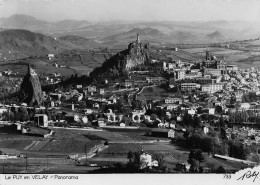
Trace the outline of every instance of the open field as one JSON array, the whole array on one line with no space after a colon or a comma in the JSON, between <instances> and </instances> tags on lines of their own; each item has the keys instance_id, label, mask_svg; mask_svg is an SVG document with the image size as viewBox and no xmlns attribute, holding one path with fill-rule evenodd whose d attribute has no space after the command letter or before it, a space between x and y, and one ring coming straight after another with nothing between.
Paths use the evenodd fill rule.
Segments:
<instances>
[{"instance_id":1,"label":"open field","mask_svg":"<svg viewBox=\"0 0 260 185\"><path fill-rule=\"evenodd\" d=\"M53 157L49 156L41 157L30 157L29 155L27 162L27 170L26 167L26 160L23 158L0 160L0 173L11 173L9 174L16 173L42 173L48 173L63 174L70 173L68 174L88 173L93 170L98 169L100 168L98 167L77 166L73 160L70 160L65 157Z\"/></svg>"},{"instance_id":2,"label":"open field","mask_svg":"<svg viewBox=\"0 0 260 185\"><path fill-rule=\"evenodd\" d=\"M76 166L74 161L67 159L67 155L77 153L82 154L101 142L103 139L115 142L120 141L130 142L128 143L110 143L108 148L97 154L97 156L87 160L88 163L95 164L99 166L106 165L112 166L116 163L126 164L128 162L127 155L128 151L137 152L142 150L151 154L160 153L164 155L165 165L172 171L177 163L185 163L188 159L189 150L181 147L169 142L157 142L153 139L154 143L146 143L143 139L144 143L134 143L140 141L136 135L143 134L147 131L148 128L143 128L141 129L132 129L130 130L124 129L119 132L115 128L112 132L104 131L72 130L64 129L55 129L56 133L55 139L49 142L40 149L34 150L24 150L24 148L34 142L36 137L32 137L34 140L27 139L23 136L24 140L15 140L13 139L19 137L14 135L10 137L8 142L0 142L4 150L4 152L12 154L27 154L28 158L28 169L25 171L25 159L21 158L4 160L0 160L0 166L5 165L4 173L89 173L93 170L101 168L99 167ZM245 167L245 165L221 160L210 157L205 154L206 158L205 162L201 163L201 166L211 168L213 165L216 169L220 164L227 170L237 170ZM2 134L2 138L7 137ZM87 139L84 135L88 135ZM136 132L133 130L139 130ZM41 142L45 142L43 139Z\"/></svg>"},{"instance_id":3,"label":"open field","mask_svg":"<svg viewBox=\"0 0 260 185\"><path fill-rule=\"evenodd\" d=\"M207 49L211 52L211 54L215 56L220 59L225 59L228 64L233 64L238 65L239 68L249 68L253 65L259 65L260 57L260 52L254 51L247 52L247 51L234 50L225 48L214 48L210 47L210 48L200 48L184 49L184 51L194 53L203 56L205 59L205 53Z\"/></svg>"},{"instance_id":4,"label":"open field","mask_svg":"<svg viewBox=\"0 0 260 185\"><path fill-rule=\"evenodd\" d=\"M229 56L225 58L228 63L230 62L231 63L236 62L240 60L246 59L251 56L247 53L236 53L238 54L234 54Z\"/></svg>"},{"instance_id":5,"label":"open field","mask_svg":"<svg viewBox=\"0 0 260 185\"><path fill-rule=\"evenodd\" d=\"M224 48L213 47L209 47L207 48L198 48L184 49L182 50L190 53L202 53L206 54L204 53L208 50L212 53L223 53L230 54L242 52L243 51L230 49Z\"/></svg>"},{"instance_id":6,"label":"open field","mask_svg":"<svg viewBox=\"0 0 260 185\"><path fill-rule=\"evenodd\" d=\"M151 86L147 86L149 87L144 87L137 95L137 99L142 100L163 100L162 95L162 94L166 92L165 90L159 87Z\"/></svg>"},{"instance_id":7,"label":"open field","mask_svg":"<svg viewBox=\"0 0 260 185\"><path fill-rule=\"evenodd\" d=\"M98 136L99 138L103 138L103 140L114 141L112 142L127 141L134 141L133 139L128 137L129 136L118 134L120 133L115 132L101 131L103 132L97 131L91 131L86 133L83 135L88 135L88 137L94 136Z\"/></svg>"},{"instance_id":8,"label":"open field","mask_svg":"<svg viewBox=\"0 0 260 185\"><path fill-rule=\"evenodd\" d=\"M165 53L167 53L167 57L169 57L173 60L180 60L185 62L189 62L196 61L202 59L202 57L196 53L188 52L187 52L183 50L173 51L174 50L169 51L169 50Z\"/></svg>"},{"instance_id":9,"label":"open field","mask_svg":"<svg viewBox=\"0 0 260 185\"><path fill-rule=\"evenodd\" d=\"M205 60L205 53L208 49L210 51L212 55L216 56L217 58L221 59L225 58L226 59L230 57L234 56L233 59L234 62L241 59L241 57L243 57L245 58L250 56L250 54L246 52L238 50L235 50L223 48L193 48L191 49L184 49L184 51L197 54L204 58ZM232 60L228 60L226 61L230 61Z\"/></svg>"},{"instance_id":10,"label":"open field","mask_svg":"<svg viewBox=\"0 0 260 185\"><path fill-rule=\"evenodd\" d=\"M80 75L84 75L88 74L95 68L101 66L106 59L111 55L108 53L102 53L99 51L93 53L89 51L81 50L76 51L72 50L73 51L67 51L56 55L54 59L50 60L47 59L46 56L29 57L21 59L5 61L1 61L0 64L1 71L5 70L10 69L14 72L18 72L20 74L24 75L27 71L27 63L30 63L33 67L38 75L43 74L59 73L63 76L70 76L75 73L77 73ZM66 66L63 68L54 66L55 63L61 66Z\"/></svg>"},{"instance_id":11,"label":"open field","mask_svg":"<svg viewBox=\"0 0 260 185\"><path fill-rule=\"evenodd\" d=\"M93 147L98 144L100 144L101 143L97 141L81 140L76 140L64 139L62 140L53 140L42 148L41 147L40 151L49 152L68 154L75 153L83 153L87 152Z\"/></svg>"}]
</instances>

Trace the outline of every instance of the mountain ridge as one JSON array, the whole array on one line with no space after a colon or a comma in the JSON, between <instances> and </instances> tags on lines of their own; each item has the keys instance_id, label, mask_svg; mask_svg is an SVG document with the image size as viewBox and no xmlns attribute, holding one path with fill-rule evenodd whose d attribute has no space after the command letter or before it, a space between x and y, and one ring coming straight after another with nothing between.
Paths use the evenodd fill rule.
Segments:
<instances>
[{"instance_id":1,"label":"mountain ridge","mask_svg":"<svg viewBox=\"0 0 260 185\"><path fill-rule=\"evenodd\" d=\"M65 50L78 49L92 49L101 47L101 45L93 40L84 38L79 36L64 36L59 38L55 38L43 34L20 29L10 29L8 30L0 31L0 51L1 53L0 60L4 58L11 59L7 56L11 56L13 52L14 53L20 53L21 57L19 58L23 58L26 56L39 55L51 53L59 53Z\"/></svg>"}]
</instances>

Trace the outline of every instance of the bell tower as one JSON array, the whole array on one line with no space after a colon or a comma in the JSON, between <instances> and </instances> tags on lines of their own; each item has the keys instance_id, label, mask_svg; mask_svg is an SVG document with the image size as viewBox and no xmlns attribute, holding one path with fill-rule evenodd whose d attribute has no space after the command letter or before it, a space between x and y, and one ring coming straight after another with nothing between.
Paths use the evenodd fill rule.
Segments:
<instances>
[{"instance_id":1,"label":"bell tower","mask_svg":"<svg viewBox=\"0 0 260 185\"><path fill-rule=\"evenodd\" d=\"M210 53L208 49L206 52L206 60L210 60Z\"/></svg>"},{"instance_id":2,"label":"bell tower","mask_svg":"<svg viewBox=\"0 0 260 185\"><path fill-rule=\"evenodd\" d=\"M137 38L136 43L139 44L140 44L140 41L139 34L137 34Z\"/></svg>"}]
</instances>

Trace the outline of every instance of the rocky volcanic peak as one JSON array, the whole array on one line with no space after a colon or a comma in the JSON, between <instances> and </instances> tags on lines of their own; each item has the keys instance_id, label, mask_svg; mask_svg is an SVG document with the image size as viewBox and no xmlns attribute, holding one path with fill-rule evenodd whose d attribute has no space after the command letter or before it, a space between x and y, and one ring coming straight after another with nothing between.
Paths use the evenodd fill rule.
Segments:
<instances>
[{"instance_id":1,"label":"rocky volcanic peak","mask_svg":"<svg viewBox=\"0 0 260 185\"><path fill-rule=\"evenodd\" d=\"M94 70L90 75L94 78L98 76L103 76L101 75L107 73L114 74L122 74L127 71L131 70L134 66L145 64L150 61L149 60L149 44L145 44L140 42L139 37L139 33L137 36L137 41L133 42L128 45L128 49L121 51L107 60L101 67L94 69Z\"/></svg>"},{"instance_id":2,"label":"rocky volcanic peak","mask_svg":"<svg viewBox=\"0 0 260 185\"><path fill-rule=\"evenodd\" d=\"M41 85L38 77L34 70L28 64L28 72L25 76L21 85L20 90L20 101L23 102L27 103L28 106L30 106L34 105L39 106L41 105L43 100L43 96L41 88Z\"/></svg>"}]
</instances>

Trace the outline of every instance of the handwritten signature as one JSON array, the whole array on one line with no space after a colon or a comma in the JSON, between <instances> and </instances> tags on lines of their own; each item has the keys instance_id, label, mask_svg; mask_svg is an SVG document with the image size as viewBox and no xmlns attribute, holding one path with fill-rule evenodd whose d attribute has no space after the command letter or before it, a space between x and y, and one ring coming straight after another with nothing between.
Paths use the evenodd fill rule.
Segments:
<instances>
[{"instance_id":1,"label":"handwritten signature","mask_svg":"<svg viewBox=\"0 0 260 185\"><path fill-rule=\"evenodd\" d=\"M253 177L253 183L257 177L258 179L259 172L253 171L253 172L250 170L248 171L241 176L241 177L236 180L240 180L249 179L251 178L252 179Z\"/></svg>"}]
</instances>

